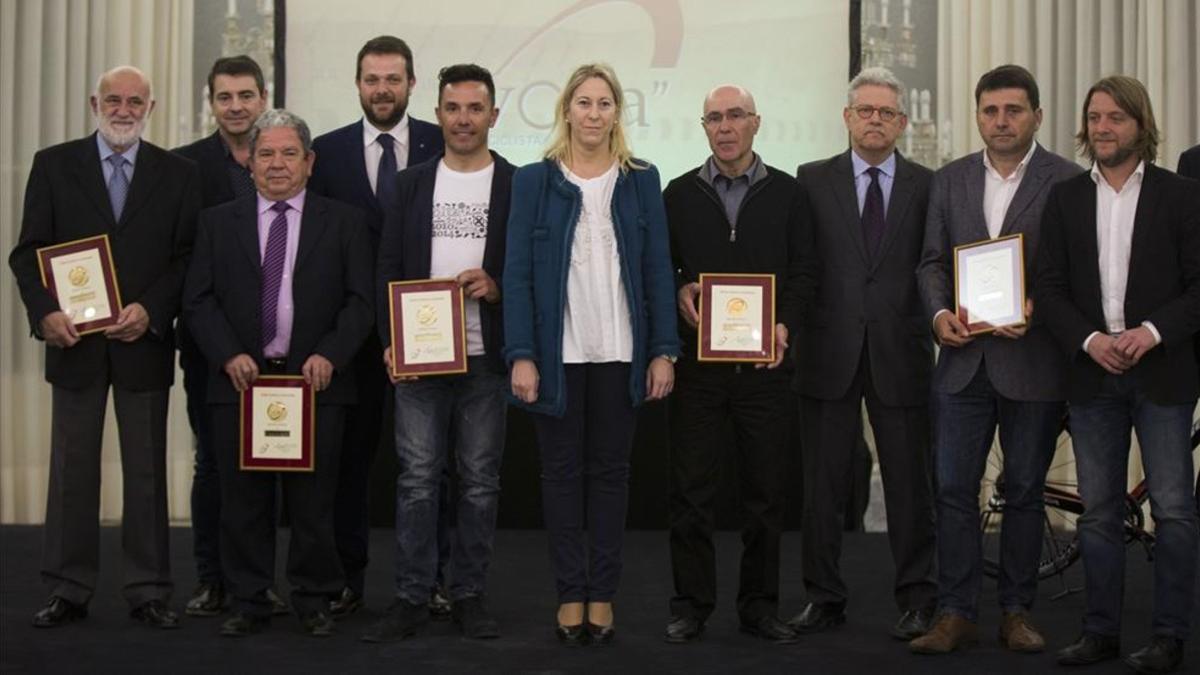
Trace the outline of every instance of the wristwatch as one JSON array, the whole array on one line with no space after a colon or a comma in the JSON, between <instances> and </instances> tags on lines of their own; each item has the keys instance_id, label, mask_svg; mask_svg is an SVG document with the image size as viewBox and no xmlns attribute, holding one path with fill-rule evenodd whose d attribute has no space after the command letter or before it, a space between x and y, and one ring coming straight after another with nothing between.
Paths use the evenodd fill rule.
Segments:
<instances>
[{"instance_id":1,"label":"wristwatch","mask_svg":"<svg viewBox=\"0 0 1200 675\"><path fill-rule=\"evenodd\" d=\"M672 364L677 363L678 359L677 355L660 354L655 358L663 358L667 360Z\"/></svg>"}]
</instances>

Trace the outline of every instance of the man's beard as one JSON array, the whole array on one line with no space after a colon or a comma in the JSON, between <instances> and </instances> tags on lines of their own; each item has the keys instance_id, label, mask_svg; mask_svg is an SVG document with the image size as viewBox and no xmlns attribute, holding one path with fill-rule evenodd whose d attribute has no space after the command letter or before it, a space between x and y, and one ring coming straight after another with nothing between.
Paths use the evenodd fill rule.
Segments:
<instances>
[{"instance_id":1,"label":"man's beard","mask_svg":"<svg viewBox=\"0 0 1200 675\"><path fill-rule=\"evenodd\" d=\"M98 131L109 146L128 147L140 138L145 126L145 117L135 120L132 126L126 131L117 128L112 124L112 120L103 114L95 115L97 121Z\"/></svg>"},{"instance_id":2,"label":"man's beard","mask_svg":"<svg viewBox=\"0 0 1200 675\"><path fill-rule=\"evenodd\" d=\"M402 103L398 102L394 96L392 100L393 105L391 114L386 117L380 117L376 116L373 110L371 102L360 102L365 115L368 121L375 127L389 129L395 126L403 117L406 111L407 103L407 99Z\"/></svg>"},{"instance_id":3,"label":"man's beard","mask_svg":"<svg viewBox=\"0 0 1200 675\"><path fill-rule=\"evenodd\" d=\"M1118 166L1127 161L1136 151L1133 145L1123 145L1118 142L1116 149L1110 157L1106 158L1101 158L1095 154L1093 149L1093 155L1096 159L1097 163L1106 168L1110 168Z\"/></svg>"}]
</instances>

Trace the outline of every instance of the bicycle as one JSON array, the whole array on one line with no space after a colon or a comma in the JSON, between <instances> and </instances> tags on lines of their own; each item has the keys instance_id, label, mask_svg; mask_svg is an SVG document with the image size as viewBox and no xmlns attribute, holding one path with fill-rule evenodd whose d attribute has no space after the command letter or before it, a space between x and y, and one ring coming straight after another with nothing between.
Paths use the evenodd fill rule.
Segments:
<instances>
[{"instance_id":1,"label":"bicycle","mask_svg":"<svg viewBox=\"0 0 1200 675\"><path fill-rule=\"evenodd\" d=\"M1084 509L1073 470L1074 458L1069 445L1069 431L1064 420L1064 427L1058 439L1054 458L1048 471L1043 495L1045 504L1042 551L1036 575L1039 581L1058 576L1063 588L1050 599L1058 599L1082 589L1068 587L1064 574L1066 570L1079 559L1080 553L1076 522ZM988 458L988 468L981 486L981 524L983 551L982 572L990 578L999 577L1000 528L1005 504L1004 495L1003 460L1001 448L995 443ZM1141 544L1149 560L1153 559L1154 533L1146 531L1144 506L1149 498L1148 487L1144 478L1128 491L1125 502L1124 534L1127 545L1136 541ZM1193 421L1191 439L1193 453L1200 445L1200 418ZM1197 505L1200 510L1200 475L1196 487Z\"/></svg>"}]
</instances>

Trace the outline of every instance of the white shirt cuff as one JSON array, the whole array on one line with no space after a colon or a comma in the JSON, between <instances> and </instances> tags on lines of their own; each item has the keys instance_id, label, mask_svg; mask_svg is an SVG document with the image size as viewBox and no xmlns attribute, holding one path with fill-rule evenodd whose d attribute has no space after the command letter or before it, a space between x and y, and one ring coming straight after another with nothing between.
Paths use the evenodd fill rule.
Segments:
<instances>
[{"instance_id":1,"label":"white shirt cuff","mask_svg":"<svg viewBox=\"0 0 1200 675\"><path fill-rule=\"evenodd\" d=\"M1155 339L1155 344L1158 345L1162 343L1162 339L1161 335L1155 326L1151 322L1147 320L1148 321L1143 321L1141 325L1149 330Z\"/></svg>"},{"instance_id":2,"label":"white shirt cuff","mask_svg":"<svg viewBox=\"0 0 1200 675\"><path fill-rule=\"evenodd\" d=\"M931 323L931 328L936 328L936 324L938 319L941 315L945 313L949 313L951 311L948 309L942 309L936 312Z\"/></svg>"},{"instance_id":3,"label":"white shirt cuff","mask_svg":"<svg viewBox=\"0 0 1200 675\"><path fill-rule=\"evenodd\" d=\"M1095 336L1102 334L1098 331L1093 331L1084 341L1082 345L1082 349L1087 352L1089 344Z\"/></svg>"}]
</instances>

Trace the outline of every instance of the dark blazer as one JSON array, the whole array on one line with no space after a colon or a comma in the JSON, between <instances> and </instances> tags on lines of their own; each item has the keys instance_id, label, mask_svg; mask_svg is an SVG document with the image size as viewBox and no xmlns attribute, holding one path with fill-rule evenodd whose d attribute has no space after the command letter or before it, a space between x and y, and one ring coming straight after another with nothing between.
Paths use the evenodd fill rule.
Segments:
<instances>
[{"instance_id":1,"label":"dark blazer","mask_svg":"<svg viewBox=\"0 0 1200 675\"><path fill-rule=\"evenodd\" d=\"M384 217L384 211L370 185L363 153L363 120L326 133L313 140L313 149L316 154L315 166L308 184L309 191L359 207L364 213L366 223L377 243ZM444 140L439 126L410 117L408 166L413 167L444 151Z\"/></svg>"},{"instance_id":2,"label":"dark blazer","mask_svg":"<svg viewBox=\"0 0 1200 675\"><path fill-rule=\"evenodd\" d=\"M172 326L180 308L180 297L200 204L199 176L195 164L142 139L140 143L128 196L119 223L114 217L99 158L96 134L44 149L35 155L27 184L20 237L9 258L33 332L38 334L41 319L60 307L41 282L36 248L102 234L109 236L122 302L142 304L151 322L145 335L132 343L109 340L99 333L89 335L69 349L46 346L45 378L52 384L72 389L86 387L107 373L114 385L133 390L153 390L171 387L174 375L174 340Z\"/></svg>"},{"instance_id":3,"label":"dark blazer","mask_svg":"<svg viewBox=\"0 0 1200 675\"><path fill-rule=\"evenodd\" d=\"M1179 175L1194 179L1200 180L1200 145L1197 145L1181 153L1178 163L1177 172Z\"/></svg>"},{"instance_id":4,"label":"dark blazer","mask_svg":"<svg viewBox=\"0 0 1200 675\"><path fill-rule=\"evenodd\" d=\"M433 203L438 167L443 156L441 152L434 158L401 172L398 178L397 203L387 210L376 264L376 293L377 325L382 344L385 348L391 345L388 287L390 281L426 279L430 277ZM494 167L488 210L488 222L482 268L500 286L502 282L512 177L516 168L496 152L492 152ZM504 372L502 302L492 303L480 300L480 315L483 340L488 363L496 372Z\"/></svg>"},{"instance_id":5,"label":"dark blazer","mask_svg":"<svg viewBox=\"0 0 1200 675\"><path fill-rule=\"evenodd\" d=\"M1150 399L1161 404L1193 403L1200 392L1192 340L1200 325L1200 197L1193 182L1149 163L1145 170L1136 210L1124 308L1126 327L1136 327L1148 319L1160 333L1163 343L1149 351L1129 372ZM1069 360L1069 398L1070 402L1087 401L1097 392L1106 373L1081 347L1092 331L1107 332L1101 299L1096 216L1097 186L1088 172L1052 187L1044 213L1035 289L1035 306Z\"/></svg>"},{"instance_id":6,"label":"dark blazer","mask_svg":"<svg viewBox=\"0 0 1200 675\"><path fill-rule=\"evenodd\" d=\"M815 229L816 252L821 265L813 308L804 318L796 377L797 389L805 396L831 401L845 396L859 367L865 341L875 388L886 405L914 406L927 404L933 359L932 334L920 301L915 274L921 253L931 171L897 155L896 172L888 204L885 233L876 261L868 258L856 196L850 150L829 159L799 166L797 177L811 210L809 219Z\"/></svg>"},{"instance_id":7,"label":"dark blazer","mask_svg":"<svg viewBox=\"0 0 1200 675\"><path fill-rule=\"evenodd\" d=\"M992 386L1006 398L1022 401L1061 401L1066 399L1066 365L1061 352L1036 311L1025 336L1017 340L982 334L965 347L942 347L933 376L933 389L945 393L957 393L969 384L983 362ZM949 163L934 174L929 201L922 258L917 274L928 327L939 310L955 310L953 268L954 247L990 239L983 208L985 172L982 150ZM1037 146L1006 213L999 236L1022 234L1026 283L1033 282L1042 211L1051 186L1083 171L1078 165ZM1027 286L1027 296L1033 295Z\"/></svg>"},{"instance_id":8,"label":"dark blazer","mask_svg":"<svg viewBox=\"0 0 1200 675\"><path fill-rule=\"evenodd\" d=\"M230 182L227 165L227 156L225 147L219 136L219 131L189 144L175 149L174 152L195 162L198 166L200 171L202 195L202 208L208 208L234 200L236 195Z\"/></svg>"},{"instance_id":9,"label":"dark blazer","mask_svg":"<svg viewBox=\"0 0 1200 675\"><path fill-rule=\"evenodd\" d=\"M358 209L307 192L292 282L295 312L286 371L296 375L311 354L320 354L332 362L336 372L328 389L316 395L318 404L349 404L355 401L354 371L347 367L369 332L373 317L370 264L371 256L366 229ZM229 359L243 352L253 357L261 368L264 362L261 340L261 266L257 219L257 197L248 197L205 210L201 215L195 250L184 293L184 317L209 364L208 403L235 403L238 397L222 367Z\"/></svg>"}]
</instances>

